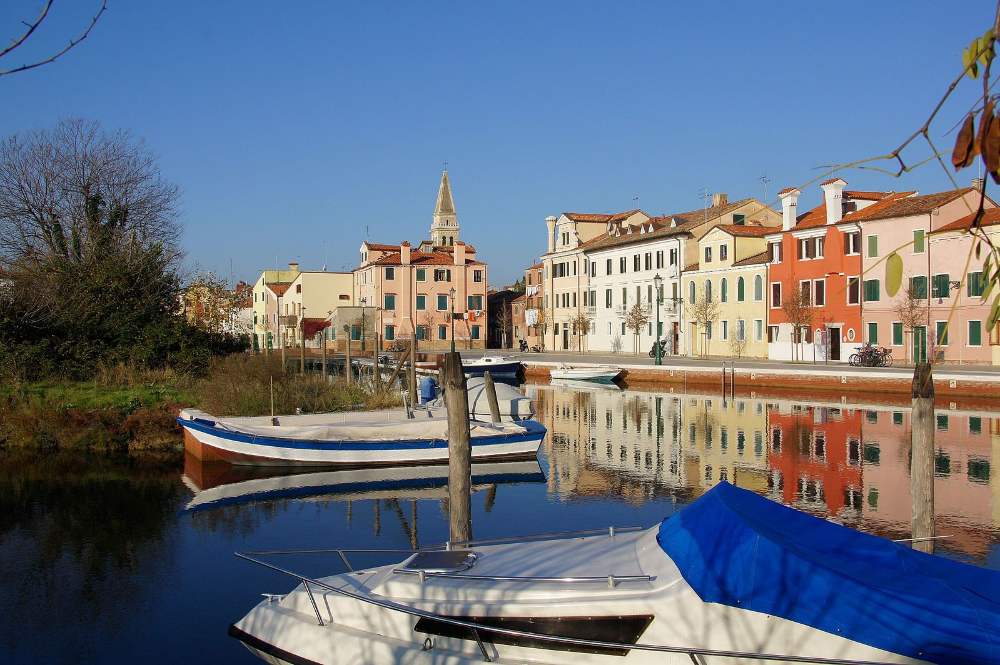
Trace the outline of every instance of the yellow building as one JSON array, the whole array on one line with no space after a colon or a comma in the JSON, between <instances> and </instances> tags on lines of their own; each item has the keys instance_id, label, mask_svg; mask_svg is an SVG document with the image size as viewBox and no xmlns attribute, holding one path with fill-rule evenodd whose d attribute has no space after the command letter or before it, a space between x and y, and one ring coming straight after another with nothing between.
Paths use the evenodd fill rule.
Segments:
<instances>
[{"instance_id":1,"label":"yellow building","mask_svg":"<svg viewBox=\"0 0 1000 665\"><path fill-rule=\"evenodd\" d=\"M685 267L682 280L685 324L687 329L685 354L695 356L725 356L767 358L768 353L766 292L768 261L765 235L774 232L773 228L757 225L719 225L704 235L698 242L699 263Z\"/></svg>"},{"instance_id":2,"label":"yellow building","mask_svg":"<svg viewBox=\"0 0 1000 665\"><path fill-rule=\"evenodd\" d=\"M287 270L275 269L263 270L253 286L252 293L253 325L254 347L261 350L278 347L278 325L277 316L278 306L277 299L284 293L288 286L299 274L299 264L295 262L290 262Z\"/></svg>"}]
</instances>

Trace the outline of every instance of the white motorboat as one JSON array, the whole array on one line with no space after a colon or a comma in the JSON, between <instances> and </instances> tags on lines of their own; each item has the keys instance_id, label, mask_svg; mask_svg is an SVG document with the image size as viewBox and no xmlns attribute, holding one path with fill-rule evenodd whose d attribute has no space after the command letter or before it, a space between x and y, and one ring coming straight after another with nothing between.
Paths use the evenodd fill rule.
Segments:
<instances>
[{"instance_id":1,"label":"white motorboat","mask_svg":"<svg viewBox=\"0 0 1000 665\"><path fill-rule=\"evenodd\" d=\"M1000 657L994 642L1000 631L1000 573L914 551L909 547L818 519L722 482L688 507L651 529L500 542L469 543L460 548L412 551L396 564L355 569L323 579L309 578L264 558L266 552L237 555L299 579L300 585L287 594L271 595L230 628L230 633L267 662L303 664L390 663L468 664L483 662L582 665L596 663L824 663L997 663ZM341 555L348 567L359 564L360 550L324 550Z\"/></svg>"},{"instance_id":2,"label":"white motorboat","mask_svg":"<svg viewBox=\"0 0 1000 665\"><path fill-rule=\"evenodd\" d=\"M530 418L534 416L534 407L531 399L527 397L516 388L506 383L496 382L495 387L499 412L502 420L521 420ZM477 420L490 420L491 413L483 377L472 376L467 378L466 383L470 416ZM426 403L429 408L445 408L444 399L442 395Z\"/></svg>"},{"instance_id":3,"label":"white motorboat","mask_svg":"<svg viewBox=\"0 0 1000 665\"><path fill-rule=\"evenodd\" d=\"M202 461L220 460L235 464L270 466L317 465L372 466L445 463L448 459L447 413L445 409L417 409L411 419L402 409L264 417L243 417L221 418L193 409L184 409L176 420L183 429L186 450ZM480 461L530 457L536 454L546 430L544 426L532 420L511 421L492 423L473 420L470 424L470 443L473 460Z\"/></svg>"},{"instance_id":4,"label":"white motorboat","mask_svg":"<svg viewBox=\"0 0 1000 665\"><path fill-rule=\"evenodd\" d=\"M562 379L551 379L547 385L553 387L557 387L566 388L578 391L622 391L621 386L614 382L602 382Z\"/></svg>"},{"instance_id":5,"label":"white motorboat","mask_svg":"<svg viewBox=\"0 0 1000 665\"><path fill-rule=\"evenodd\" d=\"M599 383L611 383L621 374L622 370L616 367L603 366L599 365L581 366L573 366L565 364L561 364L549 370L551 379L581 381L587 381Z\"/></svg>"},{"instance_id":6,"label":"white motorboat","mask_svg":"<svg viewBox=\"0 0 1000 665\"><path fill-rule=\"evenodd\" d=\"M464 373L468 376L481 376L488 370L493 378L516 378L523 370L523 365L519 360L503 356L484 356L474 359L462 359Z\"/></svg>"}]
</instances>

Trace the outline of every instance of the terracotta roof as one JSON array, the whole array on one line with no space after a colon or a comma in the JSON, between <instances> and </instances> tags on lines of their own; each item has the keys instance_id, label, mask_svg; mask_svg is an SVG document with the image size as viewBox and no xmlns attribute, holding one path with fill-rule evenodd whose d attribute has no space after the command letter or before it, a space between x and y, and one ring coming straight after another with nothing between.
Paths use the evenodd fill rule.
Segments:
<instances>
[{"instance_id":1,"label":"terracotta roof","mask_svg":"<svg viewBox=\"0 0 1000 665\"><path fill-rule=\"evenodd\" d=\"M521 294L511 300L512 303L517 303L515 302L526 300L526 294L522 293Z\"/></svg>"},{"instance_id":2,"label":"terracotta roof","mask_svg":"<svg viewBox=\"0 0 1000 665\"><path fill-rule=\"evenodd\" d=\"M748 197L720 206L714 206L665 216L666 219L677 219L679 223L682 222L691 226L696 226L711 220L738 208L752 201L752 197Z\"/></svg>"},{"instance_id":3,"label":"terracotta roof","mask_svg":"<svg viewBox=\"0 0 1000 665\"><path fill-rule=\"evenodd\" d=\"M544 265L544 263L540 262L535 264L528 267L527 270L539 269L543 269Z\"/></svg>"},{"instance_id":4,"label":"terracotta roof","mask_svg":"<svg viewBox=\"0 0 1000 665\"><path fill-rule=\"evenodd\" d=\"M869 221L881 219L896 218L928 213L948 203L957 199L971 191L976 191L971 188L960 189L919 196L910 196L911 192L903 193L895 197L884 206L883 201L851 214L849 220L847 215L843 221Z\"/></svg>"},{"instance_id":5,"label":"terracotta roof","mask_svg":"<svg viewBox=\"0 0 1000 665\"><path fill-rule=\"evenodd\" d=\"M885 209L897 200L909 196L914 192L904 192L900 193L884 192L881 198L873 204L862 210L850 212L844 215L840 223L850 223L860 221ZM826 207L824 203L798 216L794 230L823 227L826 223ZM879 193L869 193L874 195Z\"/></svg>"},{"instance_id":6,"label":"terracotta roof","mask_svg":"<svg viewBox=\"0 0 1000 665\"><path fill-rule=\"evenodd\" d=\"M368 241L364 241L362 244L370 249L373 249L379 251L398 251L400 246L401 245L393 245L389 244L375 243Z\"/></svg>"},{"instance_id":7,"label":"terracotta roof","mask_svg":"<svg viewBox=\"0 0 1000 665\"><path fill-rule=\"evenodd\" d=\"M624 219L636 213L643 212L637 208L632 210L616 213L609 214L595 213L588 213L566 212L561 214L574 221L592 223L606 223L612 221L616 221Z\"/></svg>"},{"instance_id":8,"label":"terracotta roof","mask_svg":"<svg viewBox=\"0 0 1000 665\"><path fill-rule=\"evenodd\" d=\"M954 231L968 231L977 213L972 213L939 228L933 231L932 234ZM981 221L981 226L992 226L1000 224L1000 208L991 208L985 210Z\"/></svg>"},{"instance_id":9,"label":"terracotta roof","mask_svg":"<svg viewBox=\"0 0 1000 665\"><path fill-rule=\"evenodd\" d=\"M411 252L410 264L419 266L426 265L435 265L450 266L454 265L454 260L450 254L446 252L416 252ZM394 252L380 258L368 265L391 266L397 266L402 265L399 252ZM483 265L481 262L471 258L466 258L466 265Z\"/></svg>"},{"instance_id":10,"label":"terracotta roof","mask_svg":"<svg viewBox=\"0 0 1000 665\"><path fill-rule=\"evenodd\" d=\"M731 224L727 225L720 225L716 227L734 236L745 237L762 237L774 233L776 228L781 227L770 227L754 225L742 225Z\"/></svg>"},{"instance_id":11,"label":"terracotta roof","mask_svg":"<svg viewBox=\"0 0 1000 665\"><path fill-rule=\"evenodd\" d=\"M843 196L850 199L863 200L868 200L877 201L882 199L886 196L886 192L851 190L843 190Z\"/></svg>"},{"instance_id":12,"label":"terracotta roof","mask_svg":"<svg viewBox=\"0 0 1000 665\"><path fill-rule=\"evenodd\" d=\"M779 196L786 193L794 191L799 191L798 188L794 187L788 187L781 189L778 193Z\"/></svg>"},{"instance_id":13,"label":"terracotta roof","mask_svg":"<svg viewBox=\"0 0 1000 665\"><path fill-rule=\"evenodd\" d=\"M764 264L768 263L770 259L768 250L742 259L733 263L733 267L740 267L744 266Z\"/></svg>"},{"instance_id":14,"label":"terracotta roof","mask_svg":"<svg viewBox=\"0 0 1000 665\"><path fill-rule=\"evenodd\" d=\"M688 233L682 226L672 227L653 223L654 231L643 233L638 230L633 230L631 234L623 232L620 236L613 236L606 234L602 234L580 245L579 249L585 251L593 251L605 248L629 244L659 238Z\"/></svg>"},{"instance_id":15,"label":"terracotta roof","mask_svg":"<svg viewBox=\"0 0 1000 665\"><path fill-rule=\"evenodd\" d=\"M846 186L847 182L841 178L837 177L836 177L829 179L820 183L820 187L821 186L834 183L840 181L838 182L843 182Z\"/></svg>"},{"instance_id":16,"label":"terracotta roof","mask_svg":"<svg viewBox=\"0 0 1000 665\"><path fill-rule=\"evenodd\" d=\"M292 282L276 282L272 283L266 284L267 288L273 292L277 297L283 296L290 286Z\"/></svg>"},{"instance_id":17,"label":"terracotta roof","mask_svg":"<svg viewBox=\"0 0 1000 665\"><path fill-rule=\"evenodd\" d=\"M693 271L697 271L699 268L699 263L695 263L685 267L684 270L686 272Z\"/></svg>"}]
</instances>

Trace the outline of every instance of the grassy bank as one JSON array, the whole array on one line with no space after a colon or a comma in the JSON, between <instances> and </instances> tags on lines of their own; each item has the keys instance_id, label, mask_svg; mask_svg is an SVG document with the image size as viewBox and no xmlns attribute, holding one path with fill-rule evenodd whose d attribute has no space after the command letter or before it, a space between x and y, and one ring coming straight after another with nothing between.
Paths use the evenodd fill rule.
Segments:
<instances>
[{"instance_id":1,"label":"grassy bank","mask_svg":"<svg viewBox=\"0 0 1000 665\"><path fill-rule=\"evenodd\" d=\"M399 396L389 392L376 394L342 381L330 382L313 375L285 374L276 359L263 356L235 355L215 360L204 377L196 377L167 370L148 371L122 366L101 370L89 381L49 381L26 383L8 381L0 384L0 448L122 451L181 450L181 436L174 419L179 408L194 407L218 415L265 415L270 413L272 388L276 413L313 412L382 408L397 405Z\"/></svg>"}]
</instances>

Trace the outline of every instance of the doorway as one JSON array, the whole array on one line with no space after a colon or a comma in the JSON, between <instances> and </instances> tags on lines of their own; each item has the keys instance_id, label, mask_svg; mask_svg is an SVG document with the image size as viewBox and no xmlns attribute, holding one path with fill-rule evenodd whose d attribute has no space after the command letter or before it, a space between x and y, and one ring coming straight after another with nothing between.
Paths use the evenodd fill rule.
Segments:
<instances>
[{"instance_id":1,"label":"doorway","mask_svg":"<svg viewBox=\"0 0 1000 665\"><path fill-rule=\"evenodd\" d=\"M828 350L830 360L839 361L841 360L841 327L828 327L827 332L829 349Z\"/></svg>"},{"instance_id":2,"label":"doorway","mask_svg":"<svg viewBox=\"0 0 1000 665\"><path fill-rule=\"evenodd\" d=\"M562 330L563 342L563 350L569 350L569 331L568 326L564 325Z\"/></svg>"},{"instance_id":3,"label":"doorway","mask_svg":"<svg viewBox=\"0 0 1000 665\"><path fill-rule=\"evenodd\" d=\"M679 354L679 322L672 322L672 343L670 347L670 353L675 355Z\"/></svg>"},{"instance_id":4,"label":"doorway","mask_svg":"<svg viewBox=\"0 0 1000 665\"><path fill-rule=\"evenodd\" d=\"M927 363L927 331L926 326L914 326L912 333L912 346L911 353L914 363Z\"/></svg>"}]
</instances>

